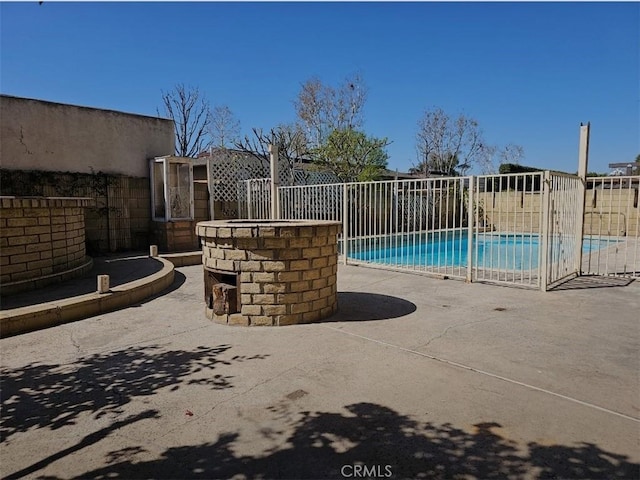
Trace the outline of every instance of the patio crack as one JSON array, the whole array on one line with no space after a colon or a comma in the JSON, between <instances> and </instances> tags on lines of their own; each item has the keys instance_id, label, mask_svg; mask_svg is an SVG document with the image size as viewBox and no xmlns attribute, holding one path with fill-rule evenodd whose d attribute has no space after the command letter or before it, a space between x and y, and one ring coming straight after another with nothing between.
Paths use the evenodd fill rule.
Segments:
<instances>
[{"instance_id":1,"label":"patio crack","mask_svg":"<svg viewBox=\"0 0 640 480\"><path fill-rule=\"evenodd\" d=\"M83 352L82 348L75 337L74 336L74 330L70 329L72 330L69 330L69 338L71 343L75 349L77 355L81 355Z\"/></svg>"},{"instance_id":2,"label":"patio crack","mask_svg":"<svg viewBox=\"0 0 640 480\"><path fill-rule=\"evenodd\" d=\"M640 424L640 418L636 417L585 401L540 387L471 366L412 349L355 333L342 330L332 326L323 326L342 335L347 335L382 346L395 349L403 352L427 359L445 364L453 367L472 372L534 391L551 396L611 415Z\"/></svg>"},{"instance_id":3,"label":"patio crack","mask_svg":"<svg viewBox=\"0 0 640 480\"><path fill-rule=\"evenodd\" d=\"M486 318L481 320L477 320L460 324L451 325L447 327L438 335L429 339L426 343L420 343L410 348L414 349L426 348L433 342L445 336L452 329L465 327L471 325L482 323L495 319L492 317L490 318Z\"/></svg>"}]
</instances>

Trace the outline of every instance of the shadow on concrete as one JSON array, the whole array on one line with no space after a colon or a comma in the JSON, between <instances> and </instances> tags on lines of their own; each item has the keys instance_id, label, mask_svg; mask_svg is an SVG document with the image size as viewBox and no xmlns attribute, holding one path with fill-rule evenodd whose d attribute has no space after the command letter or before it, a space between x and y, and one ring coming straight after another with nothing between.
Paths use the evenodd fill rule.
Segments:
<instances>
[{"instance_id":1,"label":"shadow on concrete","mask_svg":"<svg viewBox=\"0 0 640 480\"><path fill-rule=\"evenodd\" d=\"M146 298L140 302L132 304L123 308L139 307L146 303L163 296L173 292L179 289L186 281L186 276L182 273L177 270L174 270L174 279L171 285L164 290L152 296Z\"/></svg>"},{"instance_id":2,"label":"shadow on concrete","mask_svg":"<svg viewBox=\"0 0 640 480\"><path fill-rule=\"evenodd\" d=\"M157 345L131 347L119 351L95 354L68 365L34 363L17 369L1 368L2 382L2 415L0 419L0 442L5 442L13 436L34 429L57 430L76 423L77 418L90 413L95 420L119 415L124 405L141 398L150 397L163 388L178 392L183 387L190 385L203 385L215 390L233 388L233 377L215 371L219 366L264 359L270 355L237 356L229 355L230 345L223 344L213 347L200 346L191 351L172 350L166 351ZM4 478L19 478L43 468L54 461L99 441L110 433L128 424L157 417L158 411L150 409L111 424L87 436L77 444L49 457L40 460L29 466Z\"/></svg>"},{"instance_id":3,"label":"shadow on concrete","mask_svg":"<svg viewBox=\"0 0 640 480\"><path fill-rule=\"evenodd\" d=\"M135 456L146 451L142 446L130 447L108 453L104 461L105 466L85 473L75 478L116 479L139 479L146 478L169 479L183 478L196 479L227 478L327 479L334 478L420 478L437 479L470 478L484 479L521 478L609 479L638 478L640 465L629 462L627 457L602 450L593 444L561 445L519 444L502 436L498 423L481 423L474 425L472 431L463 430L447 423L440 425L429 422L418 422L387 407L371 403L358 403L345 406L341 412L288 412L291 420L285 431L262 431L258 433L275 446L254 456L235 453L242 444L239 432L225 432L218 435L216 440L209 443L168 448L157 459L137 461ZM288 411L287 404L270 407L277 415Z\"/></svg>"},{"instance_id":4,"label":"shadow on concrete","mask_svg":"<svg viewBox=\"0 0 640 480\"><path fill-rule=\"evenodd\" d=\"M353 321L382 320L396 318L411 314L417 309L416 305L406 300L396 297L386 295L358 292L338 292L338 312L324 321L334 322Z\"/></svg>"},{"instance_id":5,"label":"shadow on concrete","mask_svg":"<svg viewBox=\"0 0 640 480\"><path fill-rule=\"evenodd\" d=\"M607 276L580 276L571 279L552 288L550 291L570 290L574 290L596 288L623 287L628 285L635 280L632 278Z\"/></svg>"},{"instance_id":6,"label":"shadow on concrete","mask_svg":"<svg viewBox=\"0 0 640 480\"><path fill-rule=\"evenodd\" d=\"M93 268L81 277L54 284L35 290L0 297L0 310L4 310L34 305L91 293L97 291L97 275L110 275L110 286L114 287L149 276L162 270L164 264L152 258L141 256L134 257L105 257L95 258Z\"/></svg>"}]
</instances>

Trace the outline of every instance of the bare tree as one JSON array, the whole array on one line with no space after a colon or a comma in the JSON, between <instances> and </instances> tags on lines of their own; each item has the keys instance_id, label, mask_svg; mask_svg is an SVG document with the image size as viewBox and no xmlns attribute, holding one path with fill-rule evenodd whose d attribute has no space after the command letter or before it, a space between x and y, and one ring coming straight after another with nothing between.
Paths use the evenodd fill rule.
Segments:
<instances>
[{"instance_id":1,"label":"bare tree","mask_svg":"<svg viewBox=\"0 0 640 480\"><path fill-rule=\"evenodd\" d=\"M498 168L495 161L496 153L498 149L494 146L483 144L478 157L477 162L481 174L494 174L498 172Z\"/></svg>"},{"instance_id":2,"label":"bare tree","mask_svg":"<svg viewBox=\"0 0 640 480\"><path fill-rule=\"evenodd\" d=\"M418 164L412 171L426 176L431 172L438 172L450 175L463 175L473 164L478 162L482 156L484 143L478 122L474 119L463 115L453 118L440 108L425 111L418 123L417 143L416 145L420 160Z\"/></svg>"},{"instance_id":3,"label":"bare tree","mask_svg":"<svg viewBox=\"0 0 640 480\"><path fill-rule=\"evenodd\" d=\"M524 150L522 146L513 144L510 143L501 148L498 152L501 164L509 163L519 165L521 161L524 157Z\"/></svg>"},{"instance_id":4,"label":"bare tree","mask_svg":"<svg viewBox=\"0 0 640 480\"><path fill-rule=\"evenodd\" d=\"M323 84L319 78L314 77L304 82L295 102L296 113L300 122L304 128L311 148L315 148L324 144L330 134L335 130L355 130L361 127L363 123L363 109L367 95L367 89L362 79L357 73L346 78L338 88Z\"/></svg>"},{"instance_id":5,"label":"bare tree","mask_svg":"<svg viewBox=\"0 0 640 480\"><path fill-rule=\"evenodd\" d=\"M493 174L498 173L501 165L506 164L520 164L520 162L525 156L523 147L522 146L510 143L503 147L499 147L487 145L483 145L480 151L477 162L483 174Z\"/></svg>"},{"instance_id":6,"label":"bare tree","mask_svg":"<svg viewBox=\"0 0 640 480\"><path fill-rule=\"evenodd\" d=\"M287 124L283 124L266 131L260 128L252 128L252 135L245 135L245 137L235 143L235 148L245 153L247 153L264 162L268 162L269 158L269 153L268 146L271 144L278 146L278 155L280 159L285 161L293 182L294 169L296 163L308 155L307 145L307 141L304 133L299 126Z\"/></svg>"},{"instance_id":7,"label":"bare tree","mask_svg":"<svg viewBox=\"0 0 640 480\"><path fill-rule=\"evenodd\" d=\"M240 123L234 115L230 108L225 105L219 105L214 107L211 116L210 134L212 138L212 144L214 147L227 148L237 142L240 136Z\"/></svg>"},{"instance_id":8,"label":"bare tree","mask_svg":"<svg viewBox=\"0 0 640 480\"><path fill-rule=\"evenodd\" d=\"M182 84L177 84L171 92L162 92L162 97L165 115L174 121L176 140L175 151L176 155L186 157L195 157L199 153L209 148L211 144L209 129L211 122L211 113L208 101L201 94L198 88L192 87L187 88Z\"/></svg>"}]
</instances>

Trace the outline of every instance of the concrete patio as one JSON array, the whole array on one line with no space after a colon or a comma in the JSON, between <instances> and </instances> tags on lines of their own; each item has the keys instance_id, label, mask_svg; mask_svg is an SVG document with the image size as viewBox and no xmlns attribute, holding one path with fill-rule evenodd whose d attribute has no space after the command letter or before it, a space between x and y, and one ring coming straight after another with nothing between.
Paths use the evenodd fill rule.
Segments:
<instances>
[{"instance_id":1,"label":"concrete patio","mask_svg":"<svg viewBox=\"0 0 640 480\"><path fill-rule=\"evenodd\" d=\"M174 282L168 293L129 308L72 323L0 340L2 375L2 404L0 476L7 478L389 478L640 478L640 321L640 281L621 287L614 281L580 278L551 293L447 280L341 265L338 272L339 313L328 322L277 328L232 327L211 323L204 315L202 265L176 268Z\"/></svg>"}]
</instances>

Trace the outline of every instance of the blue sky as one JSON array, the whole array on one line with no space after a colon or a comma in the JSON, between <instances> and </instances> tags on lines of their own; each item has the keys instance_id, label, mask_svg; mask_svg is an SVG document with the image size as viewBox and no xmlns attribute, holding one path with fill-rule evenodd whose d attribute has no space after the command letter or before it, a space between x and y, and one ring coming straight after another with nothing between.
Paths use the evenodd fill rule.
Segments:
<instances>
[{"instance_id":1,"label":"blue sky","mask_svg":"<svg viewBox=\"0 0 640 480\"><path fill-rule=\"evenodd\" d=\"M315 3L204 3L31 3L0 3L0 91L5 94L152 115L161 105L161 91L171 90L176 83L198 86L212 104L229 105L246 133L253 127L267 128L296 120L293 103L302 83L313 75L334 86L348 75L359 71L368 87L364 129L369 135L386 136L393 142L388 148L390 169L406 170L416 163L415 142L417 123L426 108L439 106L452 115L463 113L478 120L490 145L520 144L525 150L524 164L568 171L576 171L579 123L591 121L590 171L607 172L607 163L632 161L640 152L640 3Z\"/></svg>"}]
</instances>

